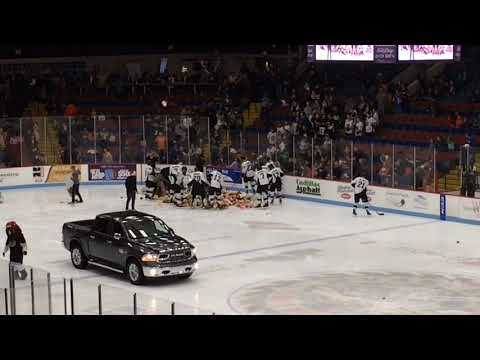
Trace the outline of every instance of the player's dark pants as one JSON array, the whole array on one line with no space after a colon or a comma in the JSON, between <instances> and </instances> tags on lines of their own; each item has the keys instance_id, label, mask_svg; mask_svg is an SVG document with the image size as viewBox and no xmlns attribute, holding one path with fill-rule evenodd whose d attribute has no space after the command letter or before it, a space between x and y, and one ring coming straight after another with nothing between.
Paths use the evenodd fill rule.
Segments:
<instances>
[{"instance_id":1,"label":"player's dark pants","mask_svg":"<svg viewBox=\"0 0 480 360\"><path fill-rule=\"evenodd\" d=\"M192 193L192 198L194 201L196 197L199 196L202 198L202 202L206 195L205 187L201 185L196 185L196 184L192 186L191 195Z\"/></svg>"},{"instance_id":2,"label":"player's dark pants","mask_svg":"<svg viewBox=\"0 0 480 360\"><path fill-rule=\"evenodd\" d=\"M282 189L282 184L281 180L277 180L276 182L270 184L269 189L270 192L274 192L277 191L277 193L281 193Z\"/></svg>"},{"instance_id":3,"label":"player's dark pants","mask_svg":"<svg viewBox=\"0 0 480 360\"><path fill-rule=\"evenodd\" d=\"M76 202L75 201L75 197L77 194L81 202L83 202L83 200L79 192L79 188L80 184L73 184L72 191L72 203Z\"/></svg>"},{"instance_id":4,"label":"player's dark pants","mask_svg":"<svg viewBox=\"0 0 480 360\"><path fill-rule=\"evenodd\" d=\"M268 193L269 185L267 184L265 185L258 185L256 190L256 194L257 206L267 206L268 208Z\"/></svg>"},{"instance_id":5,"label":"player's dark pants","mask_svg":"<svg viewBox=\"0 0 480 360\"><path fill-rule=\"evenodd\" d=\"M368 203L367 189L366 191L366 189L359 193L354 195L354 200L355 204L358 204L361 200L364 203Z\"/></svg>"},{"instance_id":6,"label":"player's dark pants","mask_svg":"<svg viewBox=\"0 0 480 360\"><path fill-rule=\"evenodd\" d=\"M135 190L128 190L127 193L127 199L126 206L126 210L128 210L129 204L131 200L132 205L131 209L134 210L135 210L135 206L136 192Z\"/></svg>"},{"instance_id":7,"label":"player's dark pants","mask_svg":"<svg viewBox=\"0 0 480 360\"><path fill-rule=\"evenodd\" d=\"M145 184L145 185L147 189L147 193L146 198L152 199L154 198L156 193L157 193L157 184L154 182L147 180Z\"/></svg>"},{"instance_id":8,"label":"player's dark pants","mask_svg":"<svg viewBox=\"0 0 480 360\"><path fill-rule=\"evenodd\" d=\"M248 192L250 190L253 192L255 192L254 185L254 178L252 177L248 177L244 175L243 174L242 178L245 189Z\"/></svg>"},{"instance_id":9,"label":"player's dark pants","mask_svg":"<svg viewBox=\"0 0 480 360\"><path fill-rule=\"evenodd\" d=\"M10 262L18 264L23 264L23 250L19 247L12 247L14 248L10 248ZM19 265L14 265L14 273L15 279L24 279L27 277L27 273L23 266Z\"/></svg>"},{"instance_id":10,"label":"player's dark pants","mask_svg":"<svg viewBox=\"0 0 480 360\"><path fill-rule=\"evenodd\" d=\"M23 264L23 250L21 249L17 249L17 247L14 247L9 249L10 251L10 262L14 262L19 264Z\"/></svg>"}]
</instances>

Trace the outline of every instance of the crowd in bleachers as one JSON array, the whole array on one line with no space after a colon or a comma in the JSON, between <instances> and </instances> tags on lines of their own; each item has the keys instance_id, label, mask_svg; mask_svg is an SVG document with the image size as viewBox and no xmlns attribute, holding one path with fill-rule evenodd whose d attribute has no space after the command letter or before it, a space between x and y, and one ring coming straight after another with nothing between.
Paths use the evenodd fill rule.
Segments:
<instances>
[{"instance_id":1,"label":"crowd in bleachers","mask_svg":"<svg viewBox=\"0 0 480 360\"><path fill-rule=\"evenodd\" d=\"M210 144L210 162L224 166L237 165L239 155L247 146L226 136L244 130L243 113L251 102L259 102L262 106L261 122L256 123L266 131L266 146L256 155L279 160L286 171L296 175L345 180L360 172L371 172L376 184L391 185L394 177L397 186L408 188L412 186L413 156L409 153L397 155L393 165L391 152L378 150L373 155L375 167L371 169L371 153L361 143L375 138L385 123L385 113L416 113L415 102L422 98L439 101L446 96L468 95L472 101L478 94L476 71L455 68L428 84L421 75L418 95L411 95L404 83L390 81L403 65L379 70L373 66L336 64L315 64L298 73L296 63L278 62L265 56L251 65L243 64L235 73L225 73L221 56L213 60L193 62L176 72L132 73L102 75L95 70L54 71L46 69L39 75L23 74L7 75L0 78L0 101L2 114L11 116L36 115L24 111L30 102L45 103L47 115L72 115L71 130L65 117L52 120L58 135L60 161L64 163L93 163L142 162L152 151L164 162L196 163L207 160L206 150ZM480 128L480 114L456 112L448 114L448 127L453 130L441 138L436 135L431 137L428 157L417 161L416 187L425 187L433 175L432 147L457 150L454 130ZM80 104L83 96L95 99L96 93L120 103L135 99L139 104L152 105L144 115L122 117L120 130L117 115ZM0 167L20 165L18 150L20 142L18 124L3 118L0 134ZM24 164L43 164L46 160L39 143L44 126L35 119L23 126L24 149ZM198 84L196 96L185 102L178 101L182 84ZM466 141L475 146L474 134L466 133ZM428 109L434 116L439 114L438 108Z\"/></svg>"}]
</instances>

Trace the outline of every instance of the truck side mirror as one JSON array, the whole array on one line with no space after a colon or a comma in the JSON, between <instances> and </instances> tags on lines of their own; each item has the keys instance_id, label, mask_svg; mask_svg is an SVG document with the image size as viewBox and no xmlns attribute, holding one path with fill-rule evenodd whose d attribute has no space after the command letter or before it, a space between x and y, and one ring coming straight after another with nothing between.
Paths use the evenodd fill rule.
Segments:
<instances>
[{"instance_id":1,"label":"truck side mirror","mask_svg":"<svg viewBox=\"0 0 480 360\"><path fill-rule=\"evenodd\" d=\"M121 239L121 234L117 233L114 234L114 239L118 241L119 240Z\"/></svg>"}]
</instances>

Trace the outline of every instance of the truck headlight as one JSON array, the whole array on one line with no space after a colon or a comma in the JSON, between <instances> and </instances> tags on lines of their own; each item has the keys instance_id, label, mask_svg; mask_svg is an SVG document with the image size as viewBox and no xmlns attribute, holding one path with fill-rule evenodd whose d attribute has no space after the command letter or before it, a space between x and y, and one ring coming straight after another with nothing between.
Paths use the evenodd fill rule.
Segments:
<instances>
[{"instance_id":1,"label":"truck headlight","mask_svg":"<svg viewBox=\"0 0 480 360\"><path fill-rule=\"evenodd\" d=\"M157 262L158 260L158 255L156 254L147 254L143 255L142 258L141 258L143 262Z\"/></svg>"}]
</instances>

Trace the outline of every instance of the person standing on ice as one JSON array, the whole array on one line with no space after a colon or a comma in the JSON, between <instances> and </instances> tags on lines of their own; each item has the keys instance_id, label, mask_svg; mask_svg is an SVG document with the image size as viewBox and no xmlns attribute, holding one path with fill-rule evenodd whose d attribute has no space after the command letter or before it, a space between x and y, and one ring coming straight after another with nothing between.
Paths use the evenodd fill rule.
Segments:
<instances>
[{"instance_id":1,"label":"person standing on ice","mask_svg":"<svg viewBox=\"0 0 480 360\"><path fill-rule=\"evenodd\" d=\"M135 210L135 202L137 190L137 184L136 173L135 171L129 176L128 176L125 182L126 192L127 196L126 209L128 211L130 200L131 202L131 208L134 212Z\"/></svg>"},{"instance_id":2,"label":"person standing on ice","mask_svg":"<svg viewBox=\"0 0 480 360\"><path fill-rule=\"evenodd\" d=\"M74 204L76 195L78 195L79 199L79 202L82 204L83 200L79 192L80 180L81 173L80 170L75 168L75 166L71 166L72 173L71 178L73 182L72 193L72 200L71 204Z\"/></svg>"},{"instance_id":3,"label":"person standing on ice","mask_svg":"<svg viewBox=\"0 0 480 360\"><path fill-rule=\"evenodd\" d=\"M21 229L15 222L11 221L6 224L6 229L7 239L5 247L3 251L3 257L5 257L6 253L10 251L10 262L22 265L24 255L27 255L27 244ZM25 270L20 265L21 271L18 266L16 269L16 275L21 279L26 278L27 274Z\"/></svg>"},{"instance_id":4,"label":"person standing on ice","mask_svg":"<svg viewBox=\"0 0 480 360\"><path fill-rule=\"evenodd\" d=\"M358 176L351 182L351 185L354 189L354 196L353 215L357 215L356 210L360 201L364 202L364 208L367 214L371 215L368 204L367 188L369 184L368 180L364 177Z\"/></svg>"}]
</instances>

